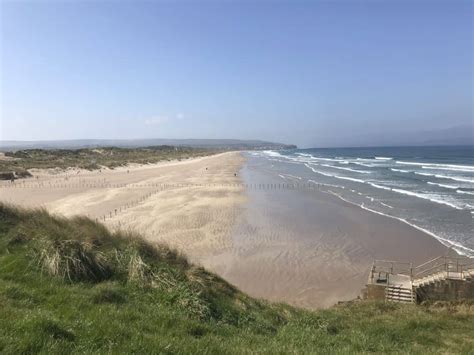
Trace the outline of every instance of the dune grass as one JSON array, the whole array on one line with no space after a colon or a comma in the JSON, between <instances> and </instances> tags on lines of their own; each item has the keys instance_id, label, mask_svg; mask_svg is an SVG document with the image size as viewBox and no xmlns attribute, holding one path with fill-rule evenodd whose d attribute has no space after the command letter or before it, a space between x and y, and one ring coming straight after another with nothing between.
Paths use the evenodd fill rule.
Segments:
<instances>
[{"instance_id":1,"label":"dune grass","mask_svg":"<svg viewBox=\"0 0 474 355\"><path fill-rule=\"evenodd\" d=\"M6 159L0 159L0 179L23 178L32 176L27 169L40 168L64 169L71 168L78 168L90 170L96 170L104 167L113 168L133 163L138 164L143 164L154 163L166 160L178 160L208 155L219 152L215 149L209 149L185 147L161 146L151 146L153 147L133 148L107 147L92 149L93 148L71 149L28 149L11 152L5 152Z\"/></svg>"},{"instance_id":2,"label":"dune grass","mask_svg":"<svg viewBox=\"0 0 474 355\"><path fill-rule=\"evenodd\" d=\"M150 245L138 236L125 233L111 233L102 225L83 217L65 219L51 216L43 210L22 210L0 204L0 353L88 353L92 352L135 353L345 353L363 352L471 353L474 348L474 303L440 303L418 306L387 303L355 302L313 312L279 304L272 304L249 297L217 276L189 263L184 256L162 245Z\"/></svg>"}]
</instances>

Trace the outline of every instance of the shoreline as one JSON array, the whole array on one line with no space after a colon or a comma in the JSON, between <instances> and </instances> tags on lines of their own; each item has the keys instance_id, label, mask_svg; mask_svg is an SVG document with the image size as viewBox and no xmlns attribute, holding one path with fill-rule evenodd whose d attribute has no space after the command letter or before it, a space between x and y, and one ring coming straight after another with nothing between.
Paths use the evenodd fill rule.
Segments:
<instances>
[{"instance_id":1,"label":"shoreline","mask_svg":"<svg viewBox=\"0 0 474 355\"><path fill-rule=\"evenodd\" d=\"M415 229L424 233L433 238L444 246L448 249L455 247L463 249L470 250L464 246L458 243L453 242L444 238L440 237L433 233L423 228L413 224L402 218L386 214L355 203L347 200L331 191L326 192L327 193L347 203L378 215L389 218L397 220ZM455 249L453 249L453 252L460 256L469 256L462 253Z\"/></svg>"},{"instance_id":2,"label":"shoreline","mask_svg":"<svg viewBox=\"0 0 474 355\"><path fill-rule=\"evenodd\" d=\"M377 214L319 190L268 190L244 187L247 183L272 182L273 177L257 167L239 152L227 152L209 156L175 162L156 163L152 166L125 168L82 177L86 186L78 188L66 187L54 190L43 186L14 189L2 189L2 200L13 199L15 203L29 207L44 207L54 213L67 216L82 214L94 218L102 216L105 210L111 215L103 223L110 229L129 229L143 234L149 241L167 244L186 254L192 262L199 264L218 274L252 296L309 308L320 308L357 297L366 282L369 268L374 258L415 262L419 264L448 250L445 246L428 234L395 218ZM96 181L98 176L111 184L96 188L86 187ZM54 175L39 182L56 181ZM174 184L172 188L159 188L164 184ZM110 212L119 209L115 216Z\"/></svg>"},{"instance_id":3,"label":"shoreline","mask_svg":"<svg viewBox=\"0 0 474 355\"><path fill-rule=\"evenodd\" d=\"M245 213L239 221L233 236L234 242L233 252L223 256L221 264L216 265L217 272L252 296L264 298L277 302L283 301L298 306L309 308L327 307L339 302L356 298L366 283L370 267L374 259L386 259L412 262L414 266L447 252L448 248L428 234L398 220L379 215L344 201L323 191L308 189L283 190L271 189L247 189L248 201ZM264 166L252 166L252 161L243 168L244 183L282 183Z\"/></svg>"}]
</instances>

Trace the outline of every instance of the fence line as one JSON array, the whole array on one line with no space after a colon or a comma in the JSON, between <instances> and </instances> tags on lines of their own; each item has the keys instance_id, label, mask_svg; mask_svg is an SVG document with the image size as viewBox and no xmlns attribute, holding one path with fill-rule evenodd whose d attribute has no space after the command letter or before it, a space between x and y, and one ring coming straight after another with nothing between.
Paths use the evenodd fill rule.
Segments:
<instances>
[{"instance_id":1,"label":"fence line","mask_svg":"<svg viewBox=\"0 0 474 355\"><path fill-rule=\"evenodd\" d=\"M254 183L250 184L236 183L221 184L209 183L203 184L173 183L162 184L154 183L139 183L135 184L125 183L112 183L102 182L98 183L91 182L79 184L75 183L71 184L65 183L50 183L35 183L31 184L21 183L12 183L0 186L0 189L27 189L31 188L38 189L61 189L65 188L76 189L93 188L97 189L108 188L123 188L132 189L155 188L165 189L184 188L207 188L211 187L222 188L238 188L236 187L251 189L267 190L290 189L314 189L319 188L324 184L310 183L298 183L294 184L288 183Z\"/></svg>"}]
</instances>

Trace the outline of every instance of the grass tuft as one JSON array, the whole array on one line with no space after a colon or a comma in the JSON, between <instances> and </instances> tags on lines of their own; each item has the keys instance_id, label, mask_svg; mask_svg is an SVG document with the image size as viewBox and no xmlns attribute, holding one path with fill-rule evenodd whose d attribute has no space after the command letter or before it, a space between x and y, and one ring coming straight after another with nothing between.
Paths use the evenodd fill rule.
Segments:
<instances>
[{"instance_id":1,"label":"grass tuft","mask_svg":"<svg viewBox=\"0 0 474 355\"><path fill-rule=\"evenodd\" d=\"M474 346L474 301L426 303L420 306L375 302L355 302L313 312L294 308L284 304L272 304L247 296L218 276L190 263L180 253L165 246L150 244L135 234L122 232L111 233L102 225L83 217L68 219L52 216L43 210L24 210L0 204L0 353L231 353L382 353L471 353Z\"/></svg>"}]
</instances>

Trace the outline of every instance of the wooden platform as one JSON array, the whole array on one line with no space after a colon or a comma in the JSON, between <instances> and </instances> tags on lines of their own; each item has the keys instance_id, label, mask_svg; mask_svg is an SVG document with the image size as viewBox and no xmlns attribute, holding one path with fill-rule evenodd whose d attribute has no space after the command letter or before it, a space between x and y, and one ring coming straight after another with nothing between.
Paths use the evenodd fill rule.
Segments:
<instances>
[{"instance_id":1,"label":"wooden platform","mask_svg":"<svg viewBox=\"0 0 474 355\"><path fill-rule=\"evenodd\" d=\"M426 300L443 300L474 299L474 259L459 257L442 256L415 267L410 263L382 260L375 260L371 269L366 287L363 293L363 298L374 299L383 299L388 301L414 303Z\"/></svg>"}]
</instances>

